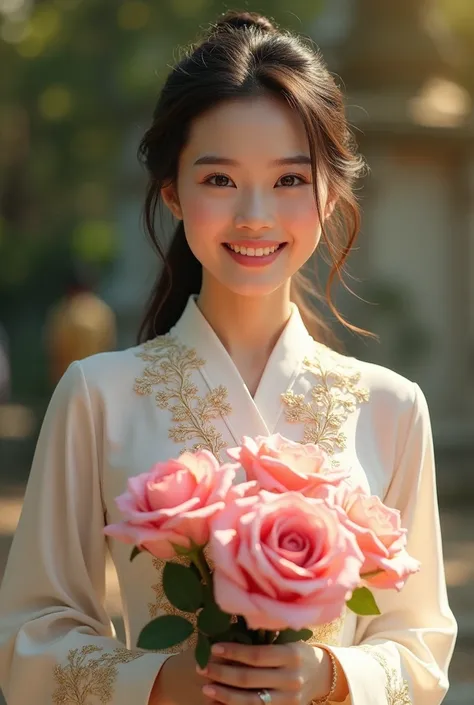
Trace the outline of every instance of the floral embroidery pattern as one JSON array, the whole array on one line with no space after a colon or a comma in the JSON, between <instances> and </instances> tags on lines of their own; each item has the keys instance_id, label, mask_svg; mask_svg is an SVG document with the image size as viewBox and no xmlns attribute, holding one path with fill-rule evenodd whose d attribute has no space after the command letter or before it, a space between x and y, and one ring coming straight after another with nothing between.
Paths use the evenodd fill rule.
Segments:
<instances>
[{"instance_id":1,"label":"floral embroidery pattern","mask_svg":"<svg viewBox=\"0 0 474 705\"><path fill-rule=\"evenodd\" d=\"M350 413L354 412L358 404L369 402L369 390L360 386L360 373L352 372L336 362L336 354L328 349L323 348L328 354L319 355L312 360L306 358L303 363L306 369L313 373L317 380L310 393L311 399L308 403L303 394L297 395L290 391L282 394L282 400L286 407L285 412L286 420L291 423L304 423L304 434L302 442L318 444L330 455L334 455L337 451L345 449L347 444L346 435L340 430Z\"/></svg>"},{"instance_id":2,"label":"floral embroidery pattern","mask_svg":"<svg viewBox=\"0 0 474 705\"><path fill-rule=\"evenodd\" d=\"M342 616L331 622L313 628L313 636L306 642L311 645L316 645L319 643L336 646L340 645L340 637L345 618Z\"/></svg>"},{"instance_id":3,"label":"floral embroidery pattern","mask_svg":"<svg viewBox=\"0 0 474 705\"><path fill-rule=\"evenodd\" d=\"M185 347L170 335L164 335L146 343L137 355L148 363L142 377L136 379L134 389L140 395L152 395L154 387L160 387L154 397L159 408L170 410L174 424L169 431L169 437L177 443L196 440L191 450L205 448L219 458L220 451L227 446L221 435L213 425L212 420L228 415L231 411L231 407L227 400L227 388L220 386L211 390L204 396L199 396L197 387L191 380L192 372L204 366L205 361L198 357L195 350Z\"/></svg>"},{"instance_id":4,"label":"floral embroidery pattern","mask_svg":"<svg viewBox=\"0 0 474 705\"><path fill-rule=\"evenodd\" d=\"M385 689L387 705L412 705L412 702L409 690L409 686L407 680L401 678L395 669L390 667L386 659L377 647L372 645L362 645L354 648L359 648L373 657L384 670L386 677L386 684Z\"/></svg>"},{"instance_id":5,"label":"floral embroidery pattern","mask_svg":"<svg viewBox=\"0 0 474 705\"><path fill-rule=\"evenodd\" d=\"M142 652L133 652L123 647L116 648L113 652L101 654L103 648L93 645L86 645L79 649L73 649L68 652L67 665L55 667L53 674L57 687L52 696L54 705L92 705L91 697L97 698L102 705L107 705L111 703L114 695L114 684L117 677L117 665L128 663L142 656ZM99 658L87 658L94 654L100 654Z\"/></svg>"}]
</instances>

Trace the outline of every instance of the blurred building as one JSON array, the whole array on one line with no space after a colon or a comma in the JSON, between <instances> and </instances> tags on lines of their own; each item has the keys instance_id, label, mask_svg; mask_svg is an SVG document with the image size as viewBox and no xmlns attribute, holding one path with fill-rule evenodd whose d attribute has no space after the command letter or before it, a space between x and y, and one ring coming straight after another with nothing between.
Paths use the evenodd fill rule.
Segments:
<instances>
[{"instance_id":1,"label":"blurred building","mask_svg":"<svg viewBox=\"0 0 474 705\"><path fill-rule=\"evenodd\" d=\"M379 304L365 308L368 326L380 333L381 343L370 348L371 359L400 370L418 381L427 395L440 443L452 444L473 442L474 408L473 394L474 370L474 125L471 94L461 82L459 50L433 4L422 0L400 0L396 3L381 3L376 0L332 0L316 23L312 33L334 71L341 76L346 90L349 116L361 149L371 169L362 193L363 225L360 250L352 268L356 277L366 283L367 299Z\"/></svg>"}]
</instances>

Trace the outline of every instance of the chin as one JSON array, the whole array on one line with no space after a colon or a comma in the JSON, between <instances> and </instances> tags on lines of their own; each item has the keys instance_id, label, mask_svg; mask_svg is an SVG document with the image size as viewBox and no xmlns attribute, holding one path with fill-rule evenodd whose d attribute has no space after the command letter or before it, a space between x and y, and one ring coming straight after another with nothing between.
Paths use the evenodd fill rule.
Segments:
<instances>
[{"instance_id":1,"label":"chin","mask_svg":"<svg viewBox=\"0 0 474 705\"><path fill-rule=\"evenodd\" d=\"M228 291L238 296L255 298L260 297L265 297L272 294L283 286L284 281L271 283L267 282L266 283L250 282L251 281L237 283L227 281L221 283Z\"/></svg>"}]
</instances>

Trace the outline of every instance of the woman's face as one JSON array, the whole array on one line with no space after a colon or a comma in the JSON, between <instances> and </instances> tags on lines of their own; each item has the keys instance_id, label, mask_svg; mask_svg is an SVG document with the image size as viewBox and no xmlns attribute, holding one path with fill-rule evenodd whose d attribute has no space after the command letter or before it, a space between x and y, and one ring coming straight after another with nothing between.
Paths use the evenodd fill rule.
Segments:
<instances>
[{"instance_id":1,"label":"woman's face","mask_svg":"<svg viewBox=\"0 0 474 705\"><path fill-rule=\"evenodd\" d=\"M275 98L261 97L224 102L195 120L191 127L189 139L180 157L177 183L164 189L161 195L176 217L183 219L187 240L192 251L203 267L203 278L215 280L238 295L255 296L270 294L283 285L309 258L319 242L321 231L312 182L309 146L302 120L289 106ZM326 185L321 182L319 189L322 213L328 212Z\"/></svg>"}]
</instances>

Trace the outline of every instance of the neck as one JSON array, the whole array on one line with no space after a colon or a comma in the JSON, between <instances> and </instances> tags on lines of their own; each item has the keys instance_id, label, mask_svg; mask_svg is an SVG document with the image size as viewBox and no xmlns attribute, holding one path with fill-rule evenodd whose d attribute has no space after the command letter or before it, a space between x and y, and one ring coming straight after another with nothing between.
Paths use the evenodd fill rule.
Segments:
<instances>
[{"instance_id":1,"label":"neck","mask_svg":"<svg viewBox=\"0 0 474 705\"><path fill-rule=\"evenodd\" d=\"M266 296L244 296L235 294L215 281L210 282L205 276L197 302L198 306L235 363L240 359L244 365L250 361L265 364L273 348L291 315L290 288L290 280L277 290Z\"/></svg>"}]
</instances>

